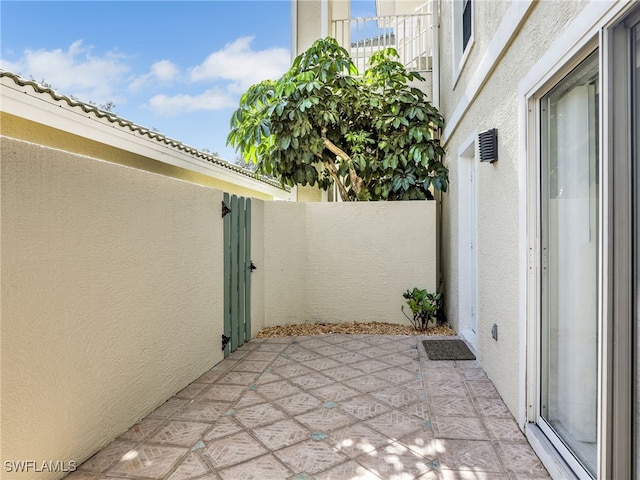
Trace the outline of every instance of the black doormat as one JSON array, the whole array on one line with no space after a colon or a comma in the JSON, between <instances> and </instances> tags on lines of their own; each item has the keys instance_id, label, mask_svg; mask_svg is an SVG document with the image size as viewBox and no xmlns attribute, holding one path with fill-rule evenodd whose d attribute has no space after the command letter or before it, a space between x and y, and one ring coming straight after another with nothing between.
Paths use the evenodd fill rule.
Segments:
<instances>
[{"instance_id":1,"label":"black doormat","mask_svg":"<svg viewBox=\"0 0 640 480\"><path fill-rule=\"evenodd\" d=\"M437 340L423 340L423 345L430 360L474 360L477 358L470 350L465 342L459 339L443 340Z\"/></svg>"}]
</instances>

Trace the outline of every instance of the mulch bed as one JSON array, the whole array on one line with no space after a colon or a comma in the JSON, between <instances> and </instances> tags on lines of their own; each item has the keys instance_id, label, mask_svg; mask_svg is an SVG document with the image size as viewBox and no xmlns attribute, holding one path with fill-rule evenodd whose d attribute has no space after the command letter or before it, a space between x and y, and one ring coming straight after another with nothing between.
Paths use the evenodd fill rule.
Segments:
<instances>
[{"instance_id":1,"label":"mulch bed","mask_svg":"<svg viewBox=\"0 0 640 480\"><path fill-rule=\"evenodd\" d=\"M428 327L426 331L417 331L411 326L378 322L353 322L349 323L342 323L296 324L280 326L267 327L263 329L257 334L257 338L287 337L290 336L306 336L326 334L359 334L382 335L425 335L434 336L438 335L449 336L455 336L457 332L446 326Z\"/></svg>"}]
</instances>

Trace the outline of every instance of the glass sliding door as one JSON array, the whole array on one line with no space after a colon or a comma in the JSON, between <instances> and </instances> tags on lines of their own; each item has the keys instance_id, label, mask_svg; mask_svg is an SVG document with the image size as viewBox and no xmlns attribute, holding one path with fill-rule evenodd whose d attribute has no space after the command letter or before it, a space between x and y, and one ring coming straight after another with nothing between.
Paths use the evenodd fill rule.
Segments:
<instances>
[{"instance_id":1,"label":"glass sliding door","mask_svg":"<svg viewBox=\"0 0 640 480\"><path fill-rule=\"evenodd\" d=\"M542 238L541 313L541 372L539 425L579 476L595 476L597 466L598 332L598 132L599 62L595 51L542 98L540 105L541 131L541 230Z\"/></svg>"}]
</instances>

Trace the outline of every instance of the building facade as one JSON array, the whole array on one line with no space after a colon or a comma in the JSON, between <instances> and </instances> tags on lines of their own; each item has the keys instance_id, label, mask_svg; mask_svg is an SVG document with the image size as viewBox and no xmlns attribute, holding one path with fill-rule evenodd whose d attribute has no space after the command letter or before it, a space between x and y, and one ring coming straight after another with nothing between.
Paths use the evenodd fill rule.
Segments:
<instances>
[{"instance_id":1,"label":"building facade","mask_svg":"<svg viewBox=\"0 0 640 480\"><path fill-rule=\"evenodd\" d=\"M638 350L638 296L640 201L637 192L640 139L640 9L635 1L515 1L433 0L427 7L432 16L431 82L424 87L446 120L442 136L452 188L441 197L441 269L449 321L468 342L526 436L554 478L640 478ZM378 14L403 15L424 7L411 2L377 0ZM315 8L328 18L318 36L329 34L334 2L323 0L315 2L295 2L299 19L301 9Z\"/></svg>"}]
</instances>

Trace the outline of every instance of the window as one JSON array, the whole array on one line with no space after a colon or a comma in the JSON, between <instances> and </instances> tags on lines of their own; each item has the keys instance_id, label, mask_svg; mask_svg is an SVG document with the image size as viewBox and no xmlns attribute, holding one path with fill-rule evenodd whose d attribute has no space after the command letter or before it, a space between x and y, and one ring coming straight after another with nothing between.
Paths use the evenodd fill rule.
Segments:
<instances>
[{"instance_id":1,"label":"window","mask_svg":"<svg viewBox=\"0 0 640 480\"><path fill-rule=\"evenodd\" d=\"M464 0L464 3L462 17L462 47L464 52L468 44L471 37L472 22L471 11L472 7L471 6L472 0Z\"/></svg>"},{"instance_id":2,"label":"window","mask_svg":"<svg viewBox=\"0 0 640 480\"><path fill-rule=\"evenodd\" d=\"M455 84L467 58L470 50L473 44L473 0L452 0L453 32L453 76Z\"/></svg>"}]
</instances>

